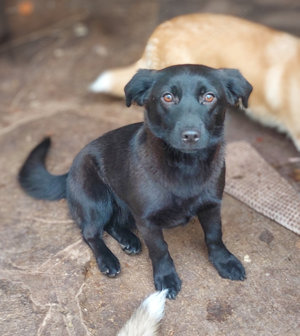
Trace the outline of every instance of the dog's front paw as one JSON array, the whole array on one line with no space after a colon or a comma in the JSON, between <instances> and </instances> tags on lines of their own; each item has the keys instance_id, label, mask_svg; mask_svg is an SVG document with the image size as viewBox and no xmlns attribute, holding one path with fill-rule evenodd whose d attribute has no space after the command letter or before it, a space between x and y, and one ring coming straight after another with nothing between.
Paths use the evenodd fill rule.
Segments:
<instances>
[{"instance_id":1,"label":"dog's front paw","mask_svg":"<svg viewBox=\"0 0 300 336\"><path fill-rule=\"evenodd\" d=\"M109 277L114 277L118 274L120 273L120 264L117 258L110 252L103 255L97 257L97 263L101 272Z\"/></svg>"},{"instance_id":2,"label":"dog's front paw","mask_svg":"<svg viewBox=\"0 0 300 336\"><path fill-rule=\"evenodd\" d=\"M246 276L245 270L242 264L234 255L229 252L225 251L227 252L222 255L218 255L218 257L212 257L211 255L210 259L213 264L221 277L226 278L232 280L243 280L247 277Z\"/></svg>"},{"instance_id":3,"label":"dog's front paw","mask_svg":"<svg viewBox=\"0 0 300 336\"><path fill-rule=\"evenodd\" d=\"M167 299L175 299L176 295L177 295L181 288L181 281L176 272L175 271L165 275L156 274L154 278L154 282L156 290L160 291L164 289L168 289Z\"/></svg>"}]
</instances>

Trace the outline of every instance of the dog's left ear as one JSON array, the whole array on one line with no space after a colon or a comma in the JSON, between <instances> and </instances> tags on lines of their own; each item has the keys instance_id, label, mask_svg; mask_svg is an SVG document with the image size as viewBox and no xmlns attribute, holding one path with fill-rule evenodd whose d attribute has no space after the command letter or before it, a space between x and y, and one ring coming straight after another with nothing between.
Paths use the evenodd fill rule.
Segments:
<instances>
[{"instance_id":1,"label":"dog's left ear","mask_svg":"<svg viewBox=\"0 0 300 336\"><path fill-rule=\"evenodd\" d=\"M140 69L133 77L124 88L126 99L126 104L128 108L134 101L141 106L145 105L146 102L149 97L150 92L153 85L155 81L156 70Z\"/></svg>"},{"instance_id":2,"label":"dog's left ear","mask_svg":"<svg viewBox=\"0 0 300 336\"><path fill-rule=\"evenodd\" d=\"M220 69L221 74L223 83L224 84L226 97L229 104L233 106L237 104L241 98L243 106L247 108L248 106L248 100L253 88L251 84L246 80L238 70L234 69Z\"/></svg>"}]
</instances>

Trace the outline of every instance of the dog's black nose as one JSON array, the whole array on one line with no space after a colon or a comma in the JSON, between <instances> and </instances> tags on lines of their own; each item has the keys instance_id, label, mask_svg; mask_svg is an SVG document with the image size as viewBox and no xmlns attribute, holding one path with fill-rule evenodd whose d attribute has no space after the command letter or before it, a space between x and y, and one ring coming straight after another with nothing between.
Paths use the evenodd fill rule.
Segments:
<instances>
[{"instance_id":1,"label":"dog's black nose","mask_svg":"<svg viewBox=\"0 0 300 336\"><path fill-rule=\"evenodd\" d=\"M192 130L189 130L182 132L182 141L186 143L192 144L198 142L200 138L200 133L198 131Z\"/></svg>"}]
</instances>

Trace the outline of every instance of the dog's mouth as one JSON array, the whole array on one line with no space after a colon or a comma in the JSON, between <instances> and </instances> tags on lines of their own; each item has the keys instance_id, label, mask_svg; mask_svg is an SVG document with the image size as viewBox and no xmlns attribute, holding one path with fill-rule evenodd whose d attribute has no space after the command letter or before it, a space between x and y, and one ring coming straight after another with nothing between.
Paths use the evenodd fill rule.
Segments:
<instances>
[{"instance_id":1,"label":"dog's mouth","mask_svg":"<svg viewBox=\"0 0 300 336\"><path fill-rule=\"evenodd\" d=\"M203 148L194 148L196 149L188 148L178 148L176 149L184 153L191 154L199 152L201 149L205 149Z\"/></svg>"},{"instance_id":2,"label":"dog's mouth","mask_svg":"<svg viewBox=\"0 0 300 336\"><path fill-rule=\"evenodd\" d=\"M189 154L196 154L205 149L207 148L204 146L190 147L192 146L186 147L188 146L183 147L171 146L171 148L182 153Z\"/></svg>"}]
</instances>

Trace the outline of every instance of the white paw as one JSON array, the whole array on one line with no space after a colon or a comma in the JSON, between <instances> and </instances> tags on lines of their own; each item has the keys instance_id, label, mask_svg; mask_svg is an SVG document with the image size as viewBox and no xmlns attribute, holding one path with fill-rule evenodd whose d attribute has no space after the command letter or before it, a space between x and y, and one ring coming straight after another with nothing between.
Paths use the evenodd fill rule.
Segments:
<instances>
[{"instance_id":1,"label":"white paw","mask_svg":"<svg viewBox=\"0 0 300 336\"><path fill-rule=\"evenodd\" d=\"M111 86L111 75L109 72L105 71L97 77L97 79L93 82L91 84L88 89L88 90L92 92L97 93L104 92L102 93L109 92L110 92Z\"/></svg>"}]
</instances>

